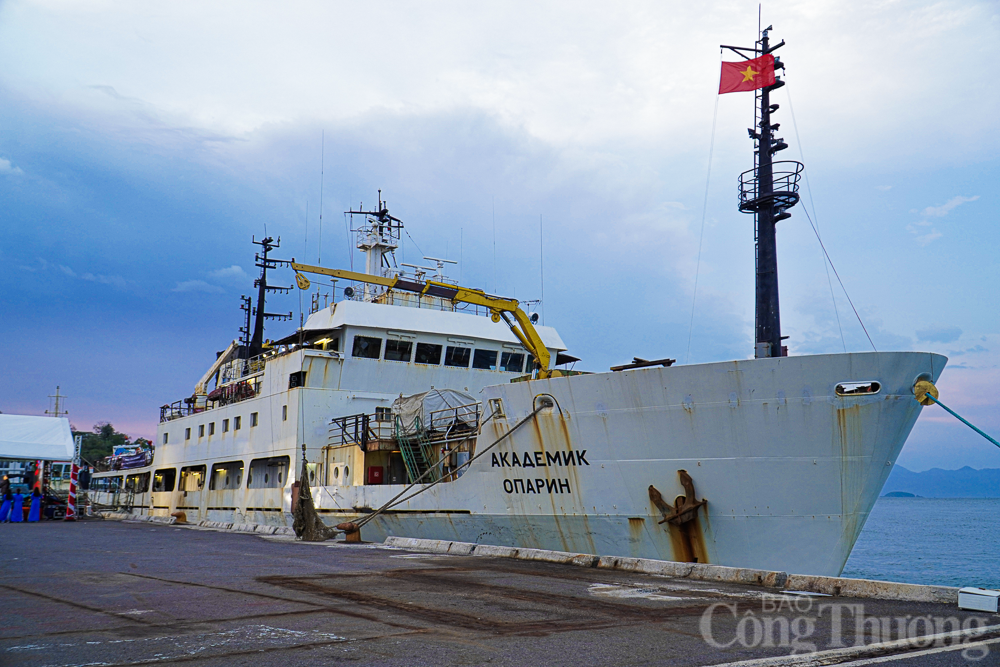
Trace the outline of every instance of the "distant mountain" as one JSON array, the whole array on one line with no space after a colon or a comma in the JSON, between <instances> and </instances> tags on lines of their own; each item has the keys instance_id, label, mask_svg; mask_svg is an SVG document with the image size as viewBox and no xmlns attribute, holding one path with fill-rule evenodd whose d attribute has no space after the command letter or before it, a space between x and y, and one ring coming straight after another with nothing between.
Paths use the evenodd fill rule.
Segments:
<instances>
[{"instance_id":1,"label":"distant mountain","mask_svg":"<svg viewBox=\"0 0 1000 667\"><path fill-rule=\"evenodd\" d=\"M908 493L923 497L934 498L1000 498L1000 469L987 469L977 470L967 466L957 470L947 470L936 468L921 472L914 472L895 464L882 491L883 496L897 492Z\"/></svg>"},{"instance_id":2,"label":"distant mountain","mask_svg":"<svg viewBox=\"0 0 1000 667\"><path fill-rule=\"evenodd\" d=\"M910 498L921 497L911 493L907 492L895 491L885 493L883 497L904 498Z\"/></svg>"}]
</instances>

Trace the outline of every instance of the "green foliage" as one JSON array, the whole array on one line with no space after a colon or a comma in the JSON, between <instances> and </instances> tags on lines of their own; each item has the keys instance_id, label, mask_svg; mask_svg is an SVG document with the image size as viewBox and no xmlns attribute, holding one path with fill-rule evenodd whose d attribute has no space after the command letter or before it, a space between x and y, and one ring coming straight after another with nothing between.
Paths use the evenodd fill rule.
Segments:
<instances>
[{"instance_id":1,"label":"green foliage","mask_svg":"<svg viewBox=\"0 0 1000 667\"><path fill-rule=\"evenodd\" d=\"M112 454L114 447L130 444L130 436L116 431L112 424L105 422L100 422L93 427L93 432L75 432L74 435L82 435L81 456L84 460L94 463L103 458Z\"/></svg>"}]
</instances>

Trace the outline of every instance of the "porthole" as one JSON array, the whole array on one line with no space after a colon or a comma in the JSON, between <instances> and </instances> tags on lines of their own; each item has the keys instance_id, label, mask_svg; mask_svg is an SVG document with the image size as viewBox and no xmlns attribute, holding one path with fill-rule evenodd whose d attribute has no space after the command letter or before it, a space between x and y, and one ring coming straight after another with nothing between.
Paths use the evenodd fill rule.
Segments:
<instances>
[{"instance_id":1,"label":"porthole","mask_svg":"<svg viewBox=\"0 0 1000 667\"><path fill-rule=\"evenodd\" d=\"M881 386L879 382L875 381L870 381L866 382L844 382L836 385L836 394L839 396L871 395L879 393Z\"/></svg>"},{"instance_id":2,"label":"porthole","mask_svg":"<svg viewBox=\"0 0 1000 667\"><path fill-rule=\"evenodd\" d=\"M349 478L349 467L345 465L344 470L344 479L345 483L347 483Z\"/></svg>"},{"instance_id":3,"label":"porthole","mask_svg":"<svg viewBox=\"0 0 1000 667\"><path fill-rule=\"evenodd\" d=\"M335 479L339 479L340 473L340 469L339 467L335 467L334 474Z\"/></svg>"}]
</instances>

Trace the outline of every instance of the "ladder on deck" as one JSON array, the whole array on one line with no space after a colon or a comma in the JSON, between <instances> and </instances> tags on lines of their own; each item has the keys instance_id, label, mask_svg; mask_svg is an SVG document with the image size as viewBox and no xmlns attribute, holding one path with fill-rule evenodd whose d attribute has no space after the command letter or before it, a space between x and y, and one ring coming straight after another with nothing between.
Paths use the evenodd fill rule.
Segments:
<instances>
[{"instance_id":1,"label":"ladder on deck","mask_svg":"<svg viewBox=\"0 0 1000 667\"><path fill-rule=\"evenodd\" d=\"M432 462L434 446L421 435L423 431L419 423L419 417L415 418L416 435L411 437L404 435L401 421L398 415L394 417L396 438L406 468L410 484L422 476L436 461ZM437 481L440 476L440 470L436 468L421 481L431 483Z\"/></svg>"}]
</instances>

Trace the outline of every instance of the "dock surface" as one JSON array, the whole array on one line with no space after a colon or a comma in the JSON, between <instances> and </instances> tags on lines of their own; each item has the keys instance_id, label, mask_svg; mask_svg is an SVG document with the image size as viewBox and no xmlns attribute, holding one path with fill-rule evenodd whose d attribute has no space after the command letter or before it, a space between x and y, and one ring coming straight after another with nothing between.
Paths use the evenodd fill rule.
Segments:
<instances>
[{"instance_id":1,"label":"dock surface","mask_svg":"<svg viewBox=\"0 0 1000 667\"><path fill-rule=\"evenodd\" d=\"M955 605L795 594L762 587L700 581L507 558L434 554L373 544L303 543L288 537L213 531L202 528L93 520L0 526L0 665L59 666L157 664L255 665L324 664L405 665L495 664L500 665L746 665L888 665L892 667L969 664L1000 665L1000 615L961 611Z\"/></svg>"}]
</instances>

